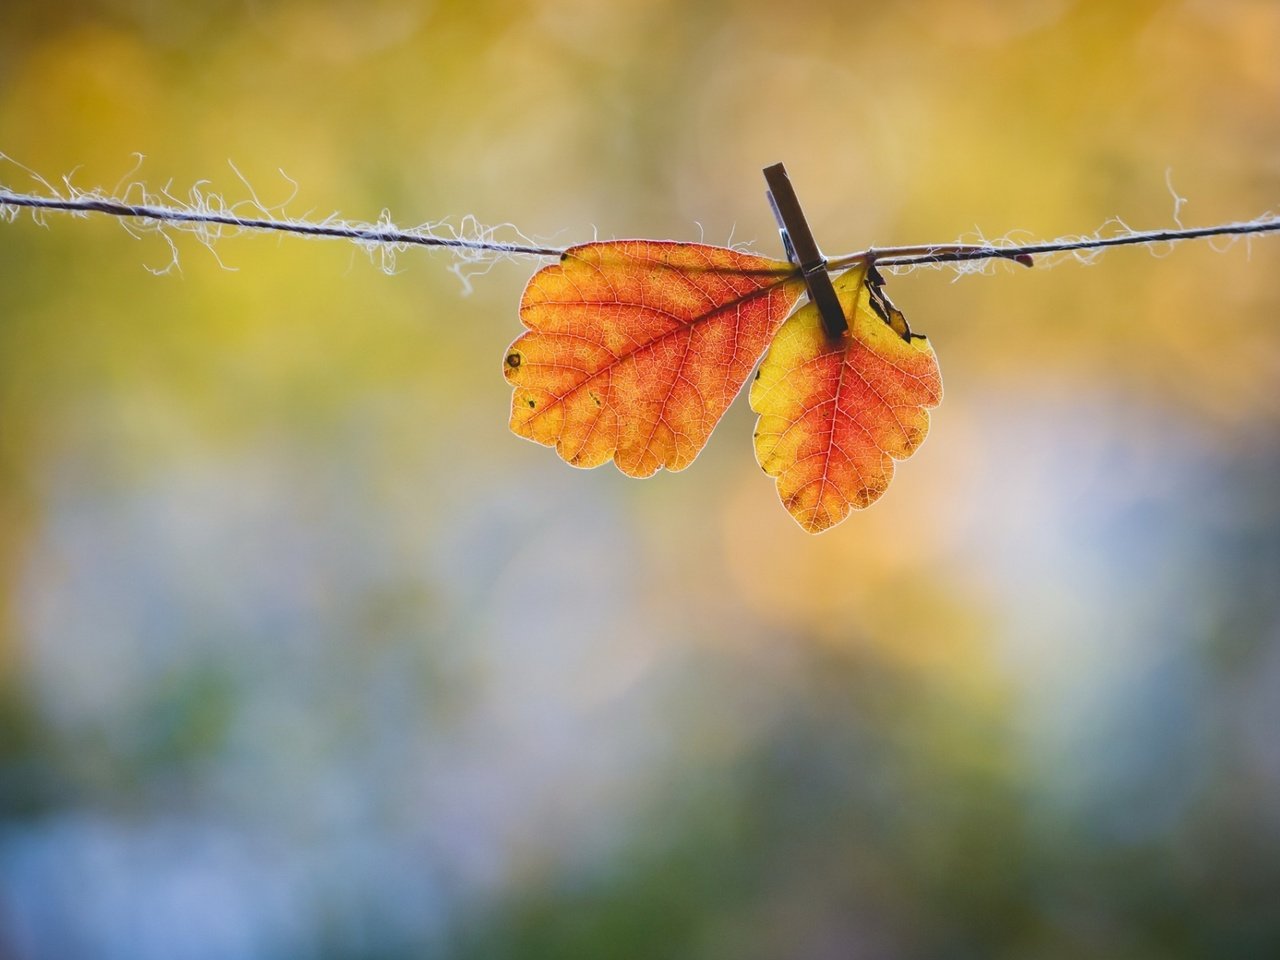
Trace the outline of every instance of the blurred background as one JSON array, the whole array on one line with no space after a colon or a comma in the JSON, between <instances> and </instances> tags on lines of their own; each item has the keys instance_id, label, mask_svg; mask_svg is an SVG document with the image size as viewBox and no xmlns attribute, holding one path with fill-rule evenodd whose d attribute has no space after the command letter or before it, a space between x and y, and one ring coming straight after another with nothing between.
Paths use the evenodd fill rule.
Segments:
<instances>
[{"instance_id":1,"label":"blurred background","mask_svg":"<svg viewBox=\"0 0 1280 960\"><path fill-rule=\"evenodd\" d=\"M509 433L502 361L534 261L498 263L467 292L446 253L405 252L392 275L351 244L262 236L225 238L211 251L176 234L179 270L163 237L130 235L117 221L19 215L0 234L0 957L42 958L1147 958L1280 956L1280 239L1112 251L1092 265L916 272L891 280L891 295L937 348L948 392L927 441L877 505L817 539L800 532L755 464L742 397L689 471L635 482L608 466L585 473ZM625 236L743 242L778 255L760 167L784 159L821 244L831 253L887 244L1089 233L1114 216L1137 229L1171 225L1176 188L1188 226L1254 217L1280 205L1280 6L1268 0L1047 0L851 4L408 0L17 0L0 30L0 151L60 185L203 188L235 202L256 194L293 212L413 223L472 215L559 244ZM0 184L40 189L18 164L2 163Z\"/></svg>"}]
</instances>

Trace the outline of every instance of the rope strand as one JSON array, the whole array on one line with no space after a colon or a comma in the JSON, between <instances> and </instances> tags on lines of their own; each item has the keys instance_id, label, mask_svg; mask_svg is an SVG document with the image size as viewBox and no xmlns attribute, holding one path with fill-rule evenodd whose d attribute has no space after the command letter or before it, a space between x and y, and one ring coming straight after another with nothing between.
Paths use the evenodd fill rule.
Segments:
<instances>
[{"instance_id":1,"label":"rope strand","mask_svg":"<svg viewBox=\"0 0 1280 960\"><path fill-rule=\"evenodd\" d=\"M912 266L995 259L1023 260L1041 254L1099 249L1119 246L1181 241L1214 237L1280 232L1280 218L1266 216L1252 221L1228 223L1208 227L1138 231L1111 237L1094 237L1003 247L988 246L957 250L943 250L911 256L894 257L894 248L873 249L849 256L855 258L871 256L877 264L888 266ZM838 261L833 260L831 266L839 266Z\"/></svg>"},{"instance_id":2,"label":"rope strand","mask_svg":"<svg viewBox=\"0 0 1280 960\"><path fill-rule=\"evenodd\" d=\"M360 242L414 245L542 257L559 257L565 249L460 238L442 237L418 231L363 225L327 224L269 218L247 218L228 214L141 204L130 204L96 197L56 198L19 194L0 190L0 206L6 206L85 213L96 212L118 217L167 222L230 226L241 229L282 232L299 235L338 238Z\"/></svg>"},{"instance_id":3,"label":"rope strand","mask_svg":"<svg viewBox=\"0 0 1280 960\"><path fill-rule=\"evenodd\" d=\"M344 239L362 243L435 247L518 256L560 257L568 248L511 243L490 240L439 236L420 230L407 230L370 224L318 223L268 217L242 217L227 213L145 204L134 204L93 196L65 198L20 194L0 189L0 207L91 213L163 223L196 224ZM874 248L830 259L828 269L842 269L869 259L882 266L897 267L1002 259L1028 263L1036 255L1218 237L1280 232L1280 217L1268 215L1253 220L1205 227L1138 231L1110 237L1089 237L1011 246L938 244L907 247Z\"/></svg>"}]
</instances>

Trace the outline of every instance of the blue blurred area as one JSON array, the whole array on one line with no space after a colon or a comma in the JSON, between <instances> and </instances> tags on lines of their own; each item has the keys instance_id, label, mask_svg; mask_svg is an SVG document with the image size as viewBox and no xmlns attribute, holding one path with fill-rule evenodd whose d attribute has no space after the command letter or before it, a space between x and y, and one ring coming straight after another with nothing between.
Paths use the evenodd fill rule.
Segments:
<instances>
[{"instance_id":1,"label":"blue blurred area","mask_svg":"<svg viewBox=\"0 0 1280 960\"><path fill-rule=\"evenodd\" d=\"M1280 754L1276 747L1278 517L1274 453L1216 454L1152 412L1105 418L1115 398L1100 398L1098 415L976 402L986 450L1017 446L994 488L958 491L986 531L982 550L943 560L991 610L978 679L903 664L860 638L856 620L833 626L841 645L741 621L729 647L695 619L705 597L656 597L646 586L647 545L630 508L589 483L567 498L550 463L520 477L524 497L500 482L453 515L371 499L357 444L320 457L257 449L240 462L202 461L119 490L83 484L78 463L53 472L42 534L31 543L16 606L26 643L25 737L4 763L10 810L0 853L6 937L17 957L542 956L679 952L682 956L1019 953L1026 944L1133 944L1125 955L1264 955L1274 924ZM924 580L901 591L934 603L938 587ZM1187 509L1208 489L1218 493L1201 511Z\"/></svg>"}]
</instances>

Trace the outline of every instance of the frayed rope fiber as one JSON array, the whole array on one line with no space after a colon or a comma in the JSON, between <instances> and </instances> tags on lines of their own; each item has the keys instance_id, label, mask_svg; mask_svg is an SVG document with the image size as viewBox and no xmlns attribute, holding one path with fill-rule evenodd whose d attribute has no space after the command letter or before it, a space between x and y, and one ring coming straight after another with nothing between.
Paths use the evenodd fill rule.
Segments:
<instances>
[{"instance_id":1,"label":"frayed rope fiber","mask_svg":"<svg viewBox=\"0 0 1280 960\"><path fill-rule=\"evenodd\" d=\"M525 256L553 257L561 255L563 248L526 246L520 243L503 243L458 237L437 237L419 230L404 230L372 224L351 225L347 224L309 223L305 220L281 220L190 210L146 204L130 204L98 197L79 197L66 200L62 197L39 197L0 190L0 206L21 206L39 210L64 210L86 214L105 214L172 223L213 224L245 230L278 230L283 233L297 233L304 237L334 237L367 243L403 243L426 247L452 247L458 250L479 250Z\"/></svg>"},{"instance_id":2,"label":"frayed rope fiber","mask_svg":"<svg viewBox=\"0 0 1280 960\"><path fill-rule=\"evenodd\" d=\"M0 206L7 206L84 213L96 212L114 216L161 222L227 226L248 230L275 231L307 236L339 238L360 242L430 246L528 256L559 257L565 249L435 235L419 230L405 230L373 224L317 223L288 219L241 217L236 215L142 204L130 204L111 199L91 196L73 198L45 197L13 193L0 189Z\"/></svg>"},{"instance_id":3,"label":"frayed rope fiber","mask_svg":"<svg viewBox=\"0 0 1280 960\"><path fill-rule=\"evenodd\" d=\"M352 223L332 218L319 222L271 216L260 204L257 209L265 215L245 217L201 203L188 207L146 203L131 203L94 193L75 193L70 196L43 196L19 193L0 188L0 213L8 207L12 217L20 207L40 211L62 211L80 215L98 213L154 225L176 224L202 229L228 227L239 230L279 232L303 236L345 239L362 245L396 247L412 245L450 249L458 253L503 256L560 257L567 248L525 243L513 243L492 239L493 228L475 228L476 236L443 236L430 226L405 230L388 223ZM999 243L962 246L950 243L873 249L830 259L829 266L835 270L867 259L891 269L997 260L1013 260L1029 263L1031 256L1099 250L1116 246L1174 243L1189 240L1280 232L1280 217L1268 213L1253 220L1204 227L1135 231L1121 224L1122 232L1109 236L1092 235L1028 244Z\"/></svg>"}]
</instances>

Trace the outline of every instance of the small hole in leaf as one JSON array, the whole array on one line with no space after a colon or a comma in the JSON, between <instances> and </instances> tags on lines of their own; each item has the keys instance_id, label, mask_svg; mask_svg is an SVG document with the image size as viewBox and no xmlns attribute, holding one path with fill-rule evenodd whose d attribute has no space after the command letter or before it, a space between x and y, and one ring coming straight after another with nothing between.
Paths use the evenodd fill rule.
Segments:
<instances>
[{"instance_id":1,"label":"small hole in leaf","mask_svg":"<svg viewBox=\"0 0 1280 960\"><path fill-rule=\"evenodd\" d=\"M513 369L519 368L522 362L522 356L517 352L513 352L506 356L506 364Z\"/></svg>"},{"instance_id":2,"label":"small hole in leaf","mask_svg":"<svg viewBox=\"0 0 1280 960\"><path fill-rule=\"evenodd\" d=\"M532 399L528 399L527 402L528 407L532 409L536 407L536 402Z\"/></svg>"}]
</instances>

